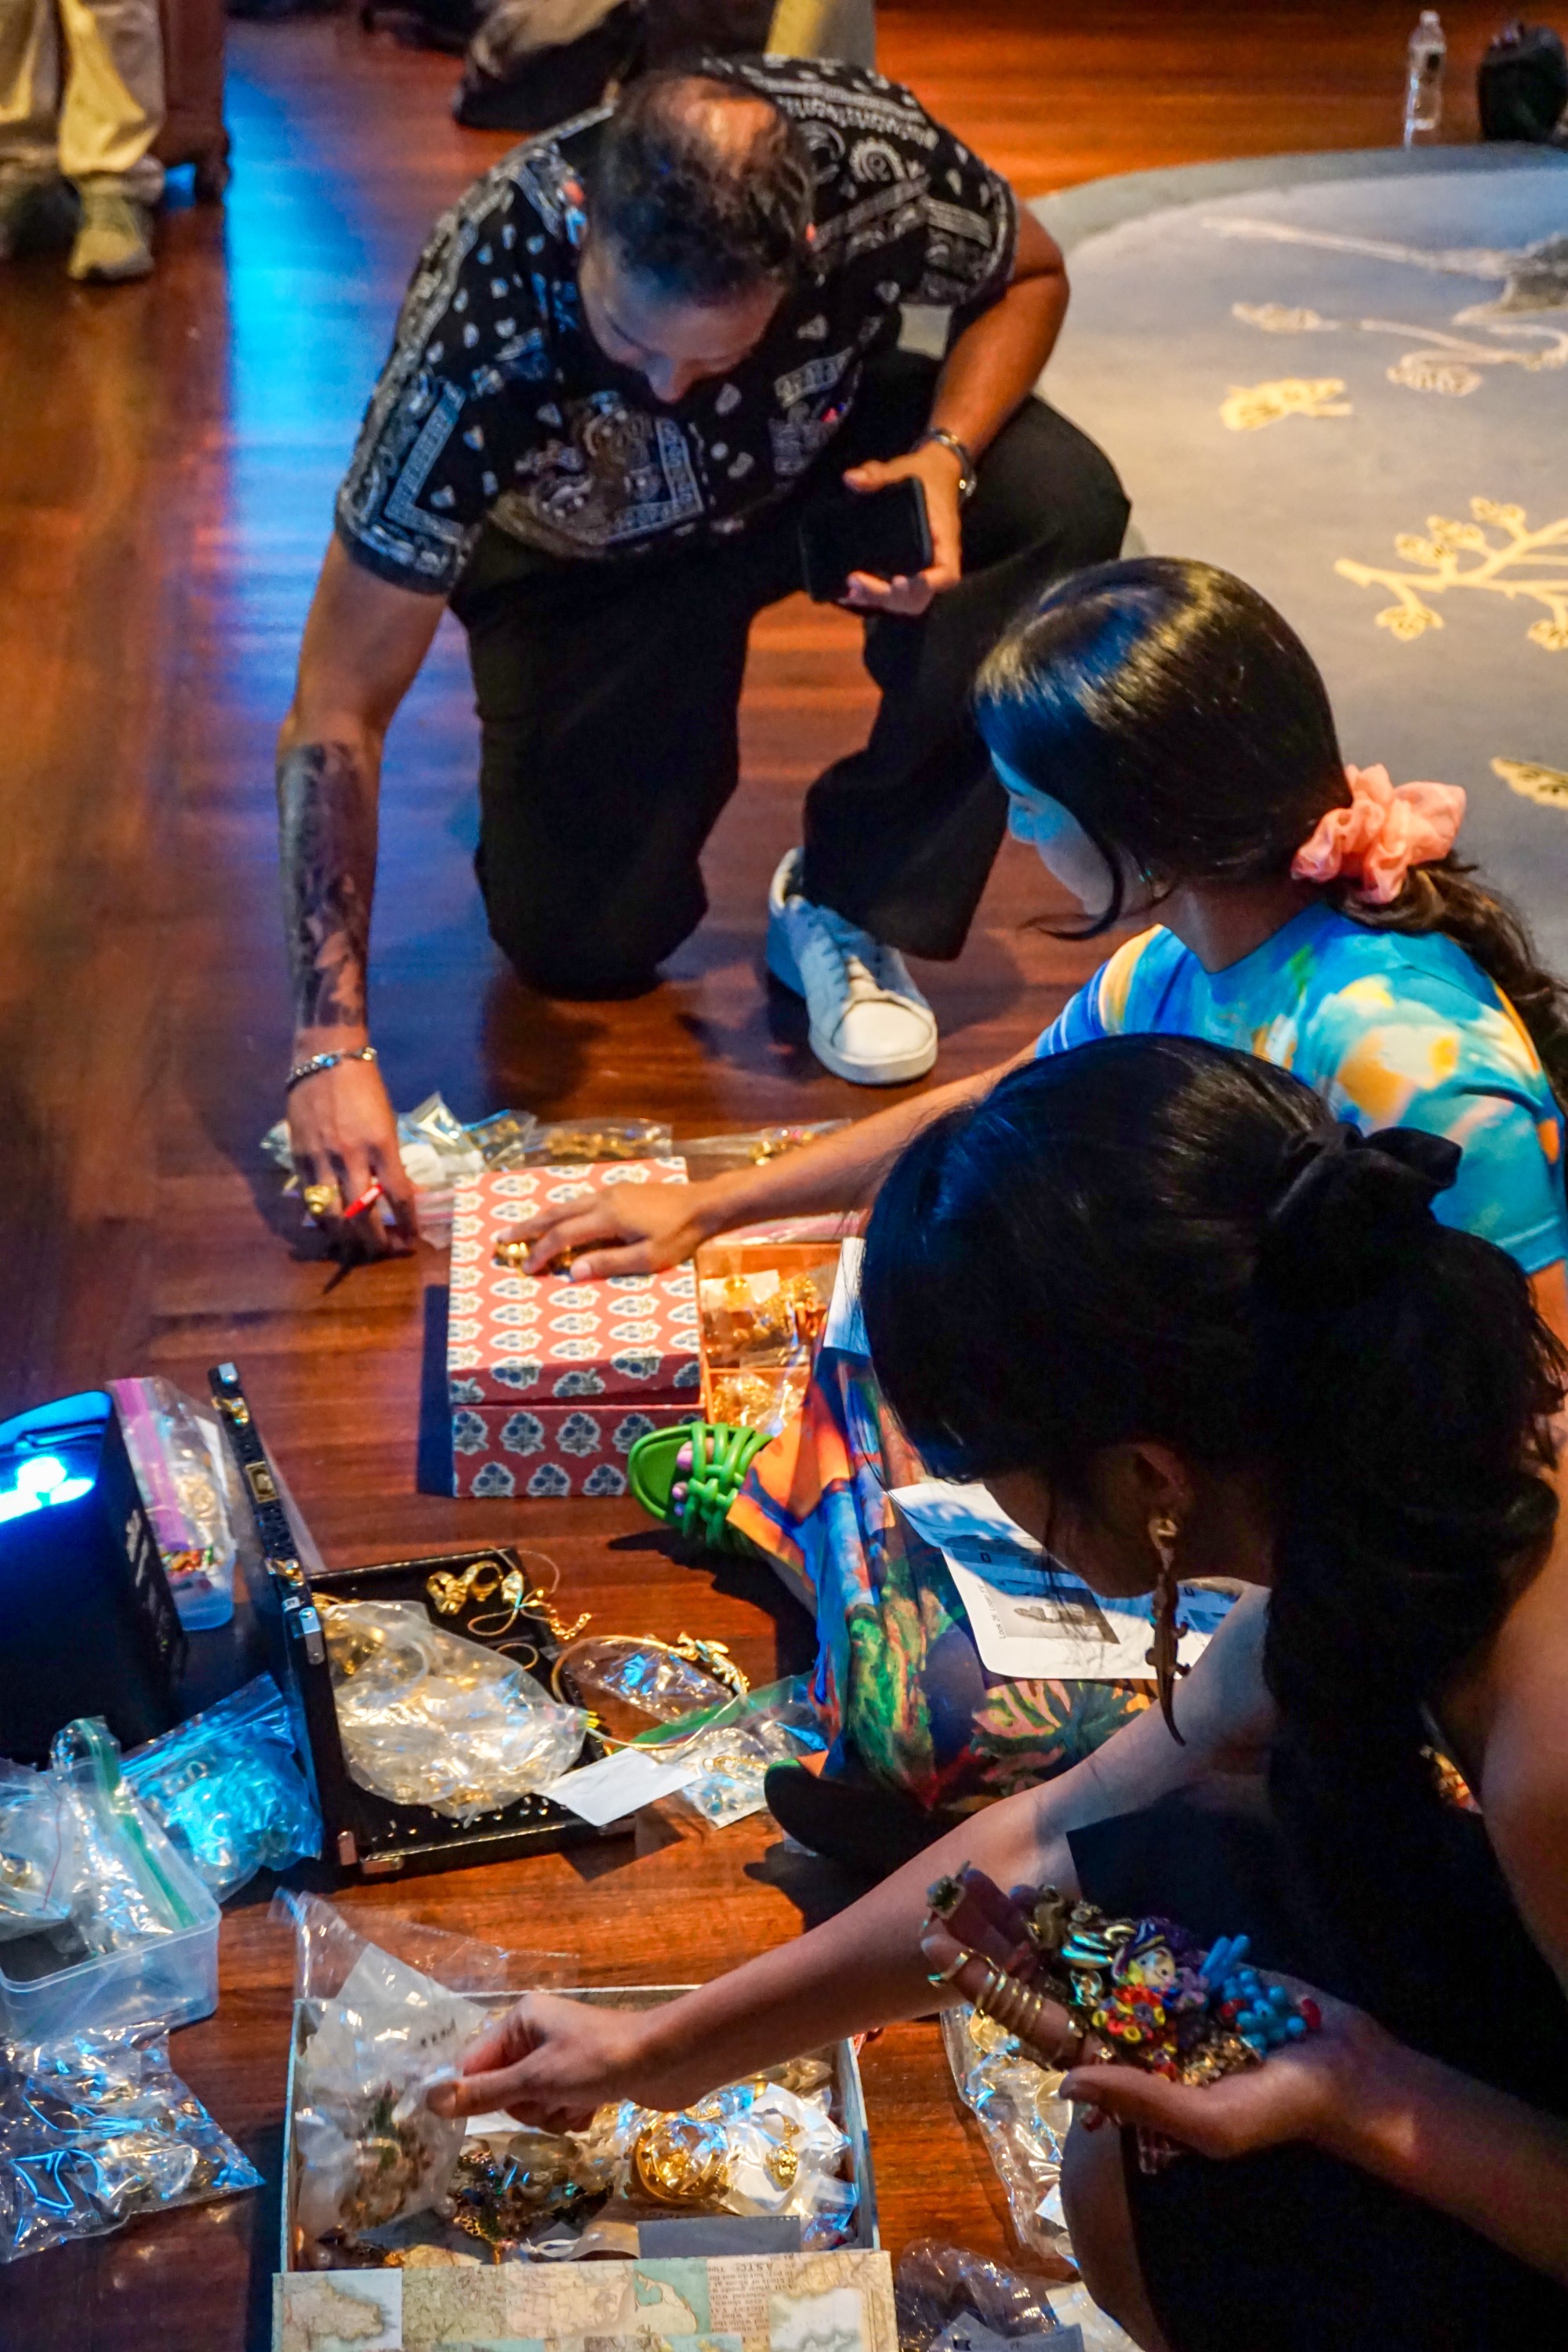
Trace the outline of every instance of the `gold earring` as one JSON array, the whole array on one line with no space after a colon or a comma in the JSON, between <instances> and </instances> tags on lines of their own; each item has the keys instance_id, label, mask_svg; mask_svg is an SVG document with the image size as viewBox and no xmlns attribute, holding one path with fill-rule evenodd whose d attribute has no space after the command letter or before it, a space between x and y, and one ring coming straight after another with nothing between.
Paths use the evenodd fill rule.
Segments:
<instances>
[{"instance_id":1,"label":"gold earring","mask_svg":"<svg viewBox=\"0 0 1568 2352\"><path fill-rule=\"evenodd\" d=\"M527 1582L520 1570L512 1569L506 1571L493 1593L500 1604L494 1612L469 1618L465 1628L468 1633L493 1641L510 1633L529 1597Z\"/></svg>"},{"instance_id":2,"label":"gold earring","mask_svg":"<svg viewBox=\"0 0 1568 2352\"><path fill-rule=\"evenodd\" d=\"M505 1580L496 1562L488 1559L474 1561L461 1575L437 1570L426 1580L426 1590L439 1613L454 1616L471 1602L487 1601L501 1591Z\"/></svg>"},{"instance_id":3,"label":"gold earring","mask_svg":"<svg viewBox=\"0 0 1568 2352\"><path fill-rule=\"evenodd\" d=\"M1188 1670L1179 1661L1177 1645L1185 1628L1178 1622L1179 1583L1175 1564L1175 1548L1181 1532L1177 1523L1163 1514L1151 1519L1147 1532L1159 1561L1153 1601L1153 1641L1145 1661L1154 1667L1160 1707L1173 1738L1184 1745L1184 1738L1176 1727L1173 1710L1173 1693L1176 1677Z\"/></svg>"}]
</instances>

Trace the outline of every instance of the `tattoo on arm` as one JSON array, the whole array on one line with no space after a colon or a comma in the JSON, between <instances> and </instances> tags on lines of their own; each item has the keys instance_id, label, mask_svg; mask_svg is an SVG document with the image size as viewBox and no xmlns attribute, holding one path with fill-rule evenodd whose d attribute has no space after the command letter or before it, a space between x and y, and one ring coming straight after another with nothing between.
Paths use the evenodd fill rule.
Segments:
<instances>
[{"instance_id":1,"label":"tattoo on arm","mask_svg":"<svg viewBox=\"0 0 1568 2352\"><path fill-rule=\"evenodd\" d=\"M376 857L375 781L360 754L341 742L302 744L280 756L277 772L283 887L296 1024L299 1029L363 1025L365 1020L369 929Z\"/></svg>"}]
</instances>

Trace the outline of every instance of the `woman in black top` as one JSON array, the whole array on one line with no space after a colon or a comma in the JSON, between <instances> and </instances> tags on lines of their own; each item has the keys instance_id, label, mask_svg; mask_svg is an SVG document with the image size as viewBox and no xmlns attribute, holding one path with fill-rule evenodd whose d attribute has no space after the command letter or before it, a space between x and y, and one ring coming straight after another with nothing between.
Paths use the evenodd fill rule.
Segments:
<instances>
[{"instance_id":1,"label":"woman in black top","mask_svg":"<svg viewBox=\"0 0 1568 2352\"><path fill-rule=\"evenodd\" d=\"M1131 2161L1132 2133L1074 2128L1064 2181L1075 2246L1095 2295L1155 2352L1540 2347L1568 2340L1568 1538L1559 1521L1552 1428L1564 1366L1512 1261L1430 1213L1459 1161L1454 1144L1408 1130L1363 1139L1281 1070L1189 1039L1112 1039L1034 1066L916 1139L882 1187L868 1241L862 1298L878 1373L910 1438L936 1475L978 1478L1058 1556L1108 1596L1229 1573L1251 1586L1173 1701L1182 1744L1152 1709L1063 1779L994 1805L824 1927L648 2016L602 2012L533 1995L471 2050L457 2104L562 2121L614 2095L674 2106L759 2063L882 2020L921 2013L958 1948L925 1915L925 1885L969 1861L1004 1886L1055 1882L1113 1909L1170 1913L1199 1936L1249 1932L1258 1959L1317 1989L1324 2030L1247 2073L1199 2091L1121 2066L1079 2066L1067 2089L1093 2119L1147 2125L1194 2152L1151 2177ZM1038 2036L1047 2057L1077 2043L1055 2010ZM984 1972L972 1961L954 1982L973 1995Z\"/></svg>"}]
</instances>

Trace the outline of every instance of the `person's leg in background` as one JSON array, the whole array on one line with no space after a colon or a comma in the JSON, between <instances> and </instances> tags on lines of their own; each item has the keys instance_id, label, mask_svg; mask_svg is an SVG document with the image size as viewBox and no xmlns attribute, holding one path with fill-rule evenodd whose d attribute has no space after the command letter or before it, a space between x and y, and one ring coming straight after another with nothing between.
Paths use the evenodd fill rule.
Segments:
<instances>
[{"instance_id":1,"label":"person's leg in background","mask_svg":"<svg viewBox=\"0 0 1568 2352\"><path fill-rule=\"evenodd\" d=\"M656 983L658 965L696 928L707 908L700 852L739 779L737 714L752 616L792 586L793 539L766 530L731 548L673 560L563 562L532 554L491 531L481 542L453 604L468 633L482 732L480 876L492 935L525 982L548 994L592 999L636 994Z\"/></svg>"},{"instance_id":2,"label":"person's leg in background","mask_svg":"<svg viewBox=\"0 0 1568 2352\"><path fill-rule=\"evenodd\" d=\"M959 955L1003 835L1005 802L966 706L976 668L1015 609L1057 577L1119 553L1129 508L1110 464L1090 440L1034 396L1016 412L979 461L979 485L963 518L964 577L918 620L878 616L865 625L865 663L883 695L868 744L826 770L806 796L803 850L782 862L770 897L769 963L774 976L807 999L813 1051L838 1075L863 1084L901 1083L924 1074L937 1059L936 1019L903 961L903 950L944 961ZM822 461L813 495L833 493L843 472L864 460L897 456L913 446L929 417L939 369L931 358L899 351L873 364L845 429Z\"/></svg>"},{"instance_id":3,"label":"person's leg in background","mask_svg":"<svg viewBox=\"0 0 1568 2352\"><path fill-rule=\"evenodd\" d=\"M152 215L163 190L163 170L150 151L163 126L164 100L163 59L158 0L58 0L68 66L58 132L60 170L79 192L83 212L68 268L73 278L116 282L145 277L153 270Z\"/></svg>"},{"instance_id":4,"label":"person's leg in background","mask_svg":"<svg viewBox=\"0 0 1568 2352\"><path fill-rule=\"evenodd\" d=\"M45 229L43 198L58 180L58 124L60 87L59 28L53 0L0 0L0 262L9 258Z\"/></svg>"},{"instance_id":5,"label":"person's leg in background","mask_svg":"<svg viewBox=\"0 0 1568 2352\"><path fill-rule=\"evenodd\" d=\"M979 485L963 516L964 577L919 622L878 617L866 624L866 663L883 696L868 745L830 767L807 794L802 889L808 899L832 909L898 950L942 961L959 955L1005 829L1005 799L968 711L968 698L980 663L1014 612L1059 577L1119 554L1130 509L1112 467L1094 443L1037 397L1026 400L979 462ZM866 435L886 444L862 453L880 457L910 445L929 415L935 366L913 354L900 352L877 369L878 397L866 403Z\"/></svg>"}]
</instances>

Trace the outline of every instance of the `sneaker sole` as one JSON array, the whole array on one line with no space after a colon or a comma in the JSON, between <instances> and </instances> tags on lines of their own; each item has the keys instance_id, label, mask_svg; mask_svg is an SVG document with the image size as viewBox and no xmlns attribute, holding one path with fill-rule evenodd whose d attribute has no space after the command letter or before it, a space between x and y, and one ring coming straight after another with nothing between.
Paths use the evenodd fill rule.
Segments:
<instances>
[{"instance_id":1,"label":"sneaker sole","mask_svg":"<svg viewBox=\"0 0 1568 2352\"><path fill-rule=\"evenodd\" d=\"M868 1064L853 1061L834 1048L811 1022L807 1036L811 1051L829 1072L852 1084L866 1086L889 1086L906 1083L928 1074L937 1060L938 1040L895 1060ZM805 992L783 923L770 914L765 950L766 969L779 983L804 1001Z\"/></svg>"}]
</instances>

